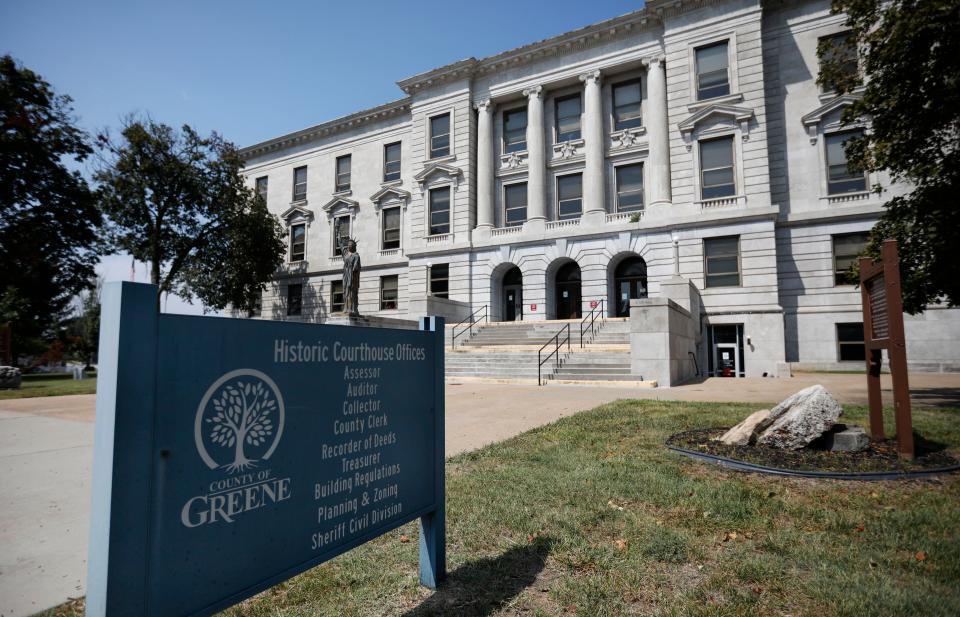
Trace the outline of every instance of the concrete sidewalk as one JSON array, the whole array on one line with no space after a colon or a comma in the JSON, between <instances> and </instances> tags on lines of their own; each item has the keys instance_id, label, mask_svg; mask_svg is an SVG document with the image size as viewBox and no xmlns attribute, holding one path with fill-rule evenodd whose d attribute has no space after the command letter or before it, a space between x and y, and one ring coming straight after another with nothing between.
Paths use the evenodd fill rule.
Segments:
<instances>
[{"instance_id":1,"label":"concrete sidewalk","mask_svg":"<svg viewBox=\"0 0 960 617\"><path fill-rule=\"evenodd\" d=\"M85 579L95 398L93 394L0 401L0 617L17 617L48 608L84 593ZM552 385L544 387L447 381L447 455L451 455L495 442L579 411L622 398L699 401L742 401L760 404L776 402L806 386L821 382L843 403L866 404L864 375L832 374L802 374L791 379L713 379L668 389L653 389ZM960 406L960 374L917 374L910 377L915 405ZM892 403L889 376L883 376L884 402Z\"/></svg>"}]
</instances>

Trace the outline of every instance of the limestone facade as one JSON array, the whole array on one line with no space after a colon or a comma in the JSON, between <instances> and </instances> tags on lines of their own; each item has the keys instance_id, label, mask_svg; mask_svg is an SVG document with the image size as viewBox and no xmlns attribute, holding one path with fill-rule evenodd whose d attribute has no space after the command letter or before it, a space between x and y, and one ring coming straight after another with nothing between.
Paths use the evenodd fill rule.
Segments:
<instances>
[{"instance_id":1,"label":"limestone facade","mask_svg":"<svg viewBox=\"0 0 960 617\"><path fill-rule=\"evenodd\" d=\"M823 367L862 366L842 344L861 317L859 290L836 280L836 259L876 222L884 200L902 190L885 177L851 178L836 166L837 139L860 126L843 126L838 118L849 101L817 86L817 42L844 31L843 16L831 15L829 0L781 3L752 0L649 1L641 10L483 59L471 58L399 81L404 98L245 148L246 174L290 232L288 262L263 298L262 318L322 321L336 308L342 261L337 252L336 229L357 239L363 264L359 302L363 314L405 318L431 306L453 322L484 309L494 319L544 320L584 315L596 306L611 317L629 311L630 299L663 297L661 287L679 275L695 287L703 336L696 349L703 369L720 372L724 350L733 353L732 371L749 376L774 374L780 362ZM955 310L935 308L907 321L911 364L931 370L960 370L960 316Z\"/></svg>"}]
</instances>

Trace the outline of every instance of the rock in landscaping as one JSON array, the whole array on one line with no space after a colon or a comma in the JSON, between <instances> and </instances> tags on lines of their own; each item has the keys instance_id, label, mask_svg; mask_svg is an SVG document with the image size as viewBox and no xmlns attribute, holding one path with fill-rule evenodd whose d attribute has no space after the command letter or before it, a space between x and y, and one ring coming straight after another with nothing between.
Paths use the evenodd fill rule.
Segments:
<instances>
[{"instance_id":1,"label":"rock in landscaping","mask_svg":"<svg viewBox=\"0 0 960 617\"><path fill-rule=\"evenodd\" d=\"M864 429L859 426L848 426L844 424L835 424L832 428L809 445L813 448L823 450L849 452L858 452L866 449L870 445L870 440Z\"/></svg>"},{"instance_id":2,"label":"rock in landscaping","mask_svg":"<svg viewBox=\"0 0 960 617\"><path fill-rule=\"evenodd\" d=\"M758 436L756 444L791 450L803 448L832 427L842 413L842 408L823 386L815 385L804 389L789 397L771 410L769 419L773 422Z\"/></svg>"},{"instance_id":3,"label":"rock in landscaping","mask_svg":"<svg viewBox=\"0 0 960 617\"><path fill-rule=\"evenodd\" d=\"M751 444L755 442L757 434L769 425L769 419L771 412L768 408L753 413L740 423L733 427L723 435L716 440L727 445L742 446Z\"/></svg>"},{"instance_id":4,"label":"rock in landscaping","mask_svg":"<svg viewBox=\"0 0 960 617\"><path fill-rule=\"evenodd\" d=\"M19 369L15 367L5 366L0 366L0 389L19 389L21 385L21 374Z\"/></svg>"}]
</instances>

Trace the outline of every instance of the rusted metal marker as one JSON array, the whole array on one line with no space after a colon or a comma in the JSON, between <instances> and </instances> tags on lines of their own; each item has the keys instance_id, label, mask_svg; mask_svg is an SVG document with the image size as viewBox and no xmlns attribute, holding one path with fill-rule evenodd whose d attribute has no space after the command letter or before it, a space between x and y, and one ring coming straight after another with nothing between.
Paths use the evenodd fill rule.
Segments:
<instances>
[{"instance_id":1,"label":"rusted metal marker","mask_svg":"<svg viewBox=\"0 0 960 617\"><path fill-rule=\"evenodd\" d=\"M909 393L898 249L897 241L888 239L883 242L880 263L870 258L861 258L859 264L860 285L862 298L868 393L871 436L876 441L884 440L884 428L880 379L883 349L887 349L893 385L896 433L900 457L914 459L911 404Z\"/></svg>"}]
</instances>

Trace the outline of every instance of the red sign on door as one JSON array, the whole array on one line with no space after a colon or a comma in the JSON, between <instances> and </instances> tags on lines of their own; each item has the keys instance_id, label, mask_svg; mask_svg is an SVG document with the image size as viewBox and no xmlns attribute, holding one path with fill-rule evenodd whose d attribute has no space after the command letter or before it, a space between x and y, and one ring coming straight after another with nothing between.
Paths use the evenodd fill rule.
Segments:
<instances>
[{"instance_id":1,"label":"red sign on door","mask_svg":"<svg viewBox=\"0 0 960 617\"><path fill-rule=\"evenodd\" d=\"M537 310L537 304L531 304L530 307L531 312L536 312Z\"/></svg>"},{"instance_id":2,"label":"red sign on door","mask_svg":"<svg viewBox=\"0 0 960 617\"><path fill-rule=\"evenodd\" d=\"M598 305L598 301L597 300L594 300L590 301L590 307L591 309L595 309Z\"/></svg>"}]
</instances>

